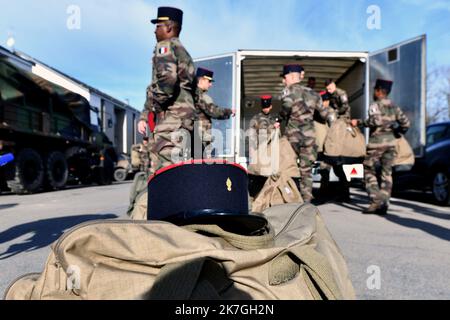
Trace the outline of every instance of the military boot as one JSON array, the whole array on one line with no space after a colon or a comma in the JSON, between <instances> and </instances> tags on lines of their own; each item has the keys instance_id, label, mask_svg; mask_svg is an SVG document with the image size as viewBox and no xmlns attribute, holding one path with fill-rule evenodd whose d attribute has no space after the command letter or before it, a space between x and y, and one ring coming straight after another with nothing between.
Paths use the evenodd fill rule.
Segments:
<instances>
[{"instance_id":1,"label":"military boot","mask_svg":"<svg viewBox=\"0 0 450 320\"><path fill-rule=\"evenodd\" d=\"M387 213L388 208L388 204L384 202L383 202L376 211L377 214L382 215L386 215Z\"/></svg>"},{"instance_id":2,"label":"military boot","mask_svg":"<svg viewBox=\"0 0 450 320\"><path fill-rule=\"evenodd\" d=\"M372 202L368 208L364 210L363 211L364 214L373 214L377 213L377 212L380 208L380 203L376 202Z\"/></svg>"}]
</instances>

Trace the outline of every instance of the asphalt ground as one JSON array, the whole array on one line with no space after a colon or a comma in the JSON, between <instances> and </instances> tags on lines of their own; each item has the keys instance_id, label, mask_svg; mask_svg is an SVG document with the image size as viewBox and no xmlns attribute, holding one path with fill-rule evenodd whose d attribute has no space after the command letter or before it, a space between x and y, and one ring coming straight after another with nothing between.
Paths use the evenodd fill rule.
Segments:
<instances>
[{"instance_id":1,"label":"asphalt ground","mask_svg":"<svg viewBox=\"0 0 450 320\"><path fill-rule=\"evenodd\" d=\"M332 200L318 206L328 228L345 256L358 299L450 299L450 208L433 205L429 195L420 193L406 192L392 198L389 214L385 216L365 215L360 212L367 206L367 196L364 191L352 188L351 203L339 203ZM50 245L59 238L64 231L82 222L99 219L126 218L131 182L125 182L106 186L74 187L60 191L21 196L9 194L0 194L0 293L3 293L12 281L23 274L34 272L41 272L50 251Z\"/></svg>"}]
</instances>

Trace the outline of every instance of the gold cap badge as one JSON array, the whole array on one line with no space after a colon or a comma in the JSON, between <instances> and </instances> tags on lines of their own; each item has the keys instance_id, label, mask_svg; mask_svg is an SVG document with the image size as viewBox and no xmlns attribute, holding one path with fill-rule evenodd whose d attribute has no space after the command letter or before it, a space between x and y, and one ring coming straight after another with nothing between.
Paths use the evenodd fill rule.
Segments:
<instances>
[{"instance_id":1,"label":"gold cap badge","mask_svg":"<svg viewBox=\"0 0 450 320\"><path fill-rule=\"evenodd\" d=\"M227 190L231 192L232 190L232 182L229 177L226 182Z\"/></svg>"}]
</instances>

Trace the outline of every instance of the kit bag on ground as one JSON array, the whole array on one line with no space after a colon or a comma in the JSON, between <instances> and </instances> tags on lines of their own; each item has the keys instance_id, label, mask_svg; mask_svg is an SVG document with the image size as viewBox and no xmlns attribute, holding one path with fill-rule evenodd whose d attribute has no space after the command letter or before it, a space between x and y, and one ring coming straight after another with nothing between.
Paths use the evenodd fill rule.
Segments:
<instances>
[{"instance_id":1,"label":"kit bag on ground","mask_svg":"<svg viewBox=\"0 0 450 320\"><path fill-rule=\"evenodd\" d=\"M269 222L269 229L266 233L257 235L242 235L223 230L216 225L192 225L180 227L170 223L157 221L105 220L81 224L68 231L53 244L43 272L25 276L15 281L6 291L5 299L71 299L75 300L90 299L236 299L354 299L355 295L342 254L326 227L316 207L309 204L285 204L267 209L264 213Z\"/></svg>"},{"instance_id":2,"label":"kit bag on ground","mask_svg":"<svg viewBox=\"0 0 450 320\"><path fill-rule=\"evenodd\" d=\"M341 118L334 122L329 129L324 145L324 153L327 157L364 158L366 154L366 145L364 136L357 127L353 127L345 119Z\"/></svg>"},{"instance_id":3,"label":"kit bag on ground","mask_svg":"<svg viewBox=\"0 0 450 320\"><path fill-rule=\"evenodd\" d=\"M273 206L288 203L304 203L303 199L297 187L295 182L290 176L286 176L283 172L279 175L274 175L268 178L262 189L254 200L252 204L252 212L262 212L266 209Z\"/></svg>"},{"instance_id":4,"label":"kit bag on ground","mask_svg":"<svg viewBox=\"0 0 450 320\"><path fill-rule=\"evenodd\" d=\"M396 139L396 147L397 155L394 161L394 166L396 171L407 171L411 170L415 162L415 156L413 151L410 145L403 135L401 137Z\"/></svg>"}]
</instances>

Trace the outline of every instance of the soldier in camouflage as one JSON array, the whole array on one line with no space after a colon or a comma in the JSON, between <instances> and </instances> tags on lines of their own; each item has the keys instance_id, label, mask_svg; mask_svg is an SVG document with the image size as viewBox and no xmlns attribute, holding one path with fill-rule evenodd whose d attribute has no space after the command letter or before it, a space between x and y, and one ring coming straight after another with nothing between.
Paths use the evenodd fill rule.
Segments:
<instances>
[{"instance_id":1,"label":"soldier in camouflage","mask_svg":"<svg viewBox=\"0 0 450 320\"><path fill-rule=\"evenodd\" d=\"M351 118L351 111L346 91L337 87L335 83L332 79L326 79L325 85L329 107L333 109L335 113L336 119L345 119L348 123ZM337 195L336 201L346 202L350 202L350 184L347 180L342 165L334 165L333 169L339 180L336 190L333 190L333 194ZM321 193L328 194L330 186L329 183L329 178L330 170L332 166L326 162L322 162L320 167L322 179L321 182Z\"/></svg>"},{"instance_id":2,"label":"soldier in camouflage","mask_svg":"<svg viewBox=\"0 0 450 320\"><path fill-rule=\"evenodd\" d=\"M326 120L329 115L328 109L324 108L321 98L317 93L309 88L300 85L301 76L303 69L300 65L284 65L282 75L285 88L282 94L282 109L279 115L280 120L287 120L285 134L299 157L300 163L299 162L301 176L300 185L300 192L305 202L313 200L312 189L313 182L312 179L312 166L317 157L317 149L314 124L313 119L314 111L318 110L320 115Z\"/></svg>"},{"instance_id":3,"label":"soldier in camouflage","mask_svg":"<svg viewBox=\"0 0 450 320\"><path fill-rule=\"evenodd\" d=\"M278 119L274 117L271 113L272 107L272 96L268 95L260 96L261 100L261 112L260 112L252 117L249 124L249 150L251 157L255 157L257 153L258 147L260 144L260 138L270 138L275 129L279 127Z\"/></svg>"},{"instance_id":4,"label":"soldier in camouflage","mask_svg":"<svg viewBox=\"0 0 450 320\"><path fill-rule=\"evenodd\" d=\"M147 99L137 128L142 135L146 133L148 114L153 111L156 115L156 125L154 131L154 142L151 148L151 158L157 161L152 161L151 174L161 168L180 161L186 160L191 157L190 142L195 114L194 97L194 88L195 68L191 57L179 40L179 35L181 31L183 11L169 7L159 7L158 12L158 18L151 21L157 26L155 32L157 43L154 53L153 62L152 83L147 89Z\"/></svg>"},{"instance_id":5,"label":"soldier in camouflage","mask_svg":"<svg viewBox=\"0 0 450 320\"><path fill-rule=\"evenodd\" d=\"M211 97L207 93L212 86L214 72L203 68L197 68L196 79L197 83L195 101L196 111L196 133L201 141L203 149L202 148L203 158L212 158L213 154L212 145L214 138L211 133L212 125L212 119L220 119L218 120L228 119L236 114L232 109L222 108L216 105Z\"/></svg>"},{"instance_id":6,"label":"soldier in camouflage","mask_svg":"<svg viewBox=\"0 0 450 320\"><path fill-rule=\"evenodd\" d=\"M396 153L395 145L396 135L406 133L410 126L410 123L406 115L388 98L393 82L385 80L377 79L374 91L374 101L369 108L369 118L363 121L355 119L352 120L352 126L362 125L370 128L370 134L369 143L367 147L367 153L364 162L364 169L366 189L369 195L371 204L363 213L371 213L386 214L388 207L393 183L392 176L392 168ZM376 174L376 165L381 163L381 183L379 186Z\"/></svg>"},{"instance_id":7,"label":"soldier in camouflage","mask_svg":"<svg viewBox=\"0 0 450 320\"><path fill-rule=\"evenodd\" d=\"M325 80L325 86L327 91L330 95L330 105L336 112L338 118L344 118L350 121L351 117L351 111L346 91L343 90L337 87L335 83L332 79Z\"/></svg>"}]
</instances>

